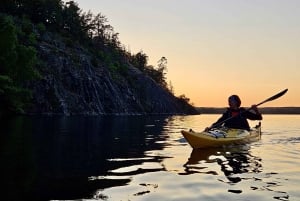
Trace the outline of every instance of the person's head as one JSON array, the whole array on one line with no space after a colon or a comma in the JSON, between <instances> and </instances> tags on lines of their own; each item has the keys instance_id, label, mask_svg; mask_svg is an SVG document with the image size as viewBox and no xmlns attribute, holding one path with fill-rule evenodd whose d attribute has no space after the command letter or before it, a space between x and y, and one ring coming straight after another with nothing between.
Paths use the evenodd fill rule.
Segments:
<instances>
[{"instance_id":1,"label":"person's head","mask_svg":"<svg viewBox=\"0 0 300 201\"><path fill-rule=\"evenodd\" d=\"M239 108L241 104L241 102L240 98L236 95L231 95L228 99L228 103L230 107L230 108L235 109Z\"/></svg>"}]
</instances>

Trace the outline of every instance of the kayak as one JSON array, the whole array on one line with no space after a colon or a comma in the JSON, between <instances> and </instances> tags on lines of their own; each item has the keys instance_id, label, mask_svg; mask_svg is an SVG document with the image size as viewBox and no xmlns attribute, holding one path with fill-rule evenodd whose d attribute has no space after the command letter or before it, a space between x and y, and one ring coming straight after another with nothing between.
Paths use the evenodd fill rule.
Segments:
<instances>
[{"instance_id":1,"label":"kayak","mask_svg":"<svg viewBox=\"0 0 300 201\"><path fill-rule=\"evenodd\" d=\"M259 124L250 130L251 131L240 129L224 128L215 128L208 131L198 132L196 132L192 130L187 131L183 130L181 132L184 137L191 146L193 148L200 148L215 147L219 147L224 145L235 144L243 144L259 140L261 136L261 123L259 123Z\"/></svg>"}]
</instances>

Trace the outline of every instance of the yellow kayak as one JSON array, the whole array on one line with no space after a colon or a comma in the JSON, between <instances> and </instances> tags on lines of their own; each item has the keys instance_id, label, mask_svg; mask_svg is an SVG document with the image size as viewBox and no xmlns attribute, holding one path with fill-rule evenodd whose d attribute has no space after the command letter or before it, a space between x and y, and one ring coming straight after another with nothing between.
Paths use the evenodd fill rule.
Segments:
<instances>
[{"instance_id":1,"label":"yellow kayak","mask_svg":"<svg viewBox=\"0 0 300 201\"><path fill-rule=\"evenodd\" d=\"M220 128L216 129L212 129L208 131L198 132L192 131L194 130L186 131L181 131L184 137L191 146L193 148L219 147L224 145L233 144L244 144L250 142L256 141L260 139L261 133L261 124L259 123L258 125L253 128L249 131L241 129Z\"/></svg>"}]
</instances>

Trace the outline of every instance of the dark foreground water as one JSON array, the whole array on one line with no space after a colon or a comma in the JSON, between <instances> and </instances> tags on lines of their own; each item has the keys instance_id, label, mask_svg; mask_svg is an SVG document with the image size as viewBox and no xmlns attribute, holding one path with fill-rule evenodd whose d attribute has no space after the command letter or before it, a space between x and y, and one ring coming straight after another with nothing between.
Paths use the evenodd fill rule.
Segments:
<instances>
[{"instance_id":1,"label":"dark foreground water","mask_svg":"<svg viewBox=\"0 0 300 201\"><path fill-rule=\"evenodd\" d=\"M300 200L300 115L265 115L262 123L263 135L260 141L248 145L199 150L193 150L181 136L180 130L192 128L196 130L202 130L217 119L219 115L200 115L198 116L158 116L146 117L142 116L120 117L19 117L2 119L0 131L0 162L1 166L0 177L1 190L0 200L125 200L174 200L196 201L200 200L211 201L238 200L248 201L293 200Z\"/></svg>"}]
</instances>

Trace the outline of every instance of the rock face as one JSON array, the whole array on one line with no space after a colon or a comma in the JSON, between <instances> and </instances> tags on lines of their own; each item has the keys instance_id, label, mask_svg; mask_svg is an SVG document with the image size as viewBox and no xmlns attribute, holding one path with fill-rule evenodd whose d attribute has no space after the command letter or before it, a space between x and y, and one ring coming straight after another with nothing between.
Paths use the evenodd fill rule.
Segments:
<instances>
[{"instance_id":1,"label":"rock face","mask_svg":"<svg viewBox=\"0 0 300 201\"><path fill-rule=\"evenodd\" d=\"M88 115L111 114L196 114L197 112L194 107L181 100L157 84L149 77L127 62L127 72L125 77L120 74L113 74L102 61L92 62L93 55L81 47L67 47L63 42L54 40L50 36L37 44L38 55L42 63L38 66L42 79L37 80L30 84L30 88L32 89L33 103L26 113L35 114L61 114L68 115L83 114Z\"/></svg>"}]
</instances>

